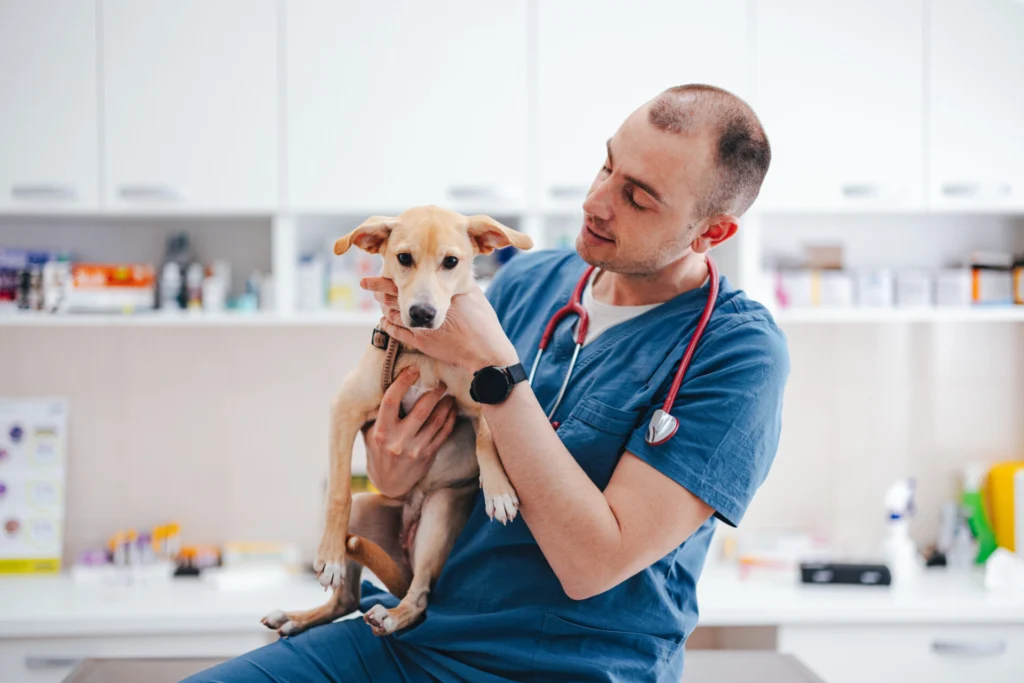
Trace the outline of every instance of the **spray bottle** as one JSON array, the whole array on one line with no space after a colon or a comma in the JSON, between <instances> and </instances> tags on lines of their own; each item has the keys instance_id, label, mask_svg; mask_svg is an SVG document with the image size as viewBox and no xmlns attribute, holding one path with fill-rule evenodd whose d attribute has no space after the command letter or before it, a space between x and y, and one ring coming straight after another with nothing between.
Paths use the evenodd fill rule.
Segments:
<instances>
[{"instance_id":1,"label":"spray bottle","mask_svg":"<svg viewBox=\"0 0 1024 683\"><path fill-rule=\"evenodd\" d=\"M884 545L886 560L896 586L905 586L920 576L923 563L916 546L910 536L909 519L914 511L914 496L915 482L911 477L895 481L888 490L886 496L887 519L886 534Z\"/></svg>"}]
</instances>

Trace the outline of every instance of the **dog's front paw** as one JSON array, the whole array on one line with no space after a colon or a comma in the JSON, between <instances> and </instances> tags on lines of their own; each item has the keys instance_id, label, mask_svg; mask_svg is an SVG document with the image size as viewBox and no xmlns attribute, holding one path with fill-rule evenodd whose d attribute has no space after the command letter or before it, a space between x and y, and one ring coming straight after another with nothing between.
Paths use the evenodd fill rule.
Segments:
<instances>
[{"instance_id":1,"label":"dog's front paw","mask_svg":"<svg viewBox=\"0 0 1024 683\"><path fill-rule=\"evenodd\" d=\"M500 483L492 484L487 480L481 478L481 485L484 491L486 512L491 520L496 520L504 524L513 521L517 515L519 504L519 500L513 487L505 478L500 479Z\"/></svg>"},{"instance_id":2,"label":"dog's front paw","mask_svg":"<svg viewBox=\"0 0 1024 683\"><path fill-rule=\"evenodd\" d=\"M313 567L317 574L319 583L326 589L331 588L336 590L340 588L344 582L345 548L342 534L336 539L333 534L329 539L325 534L320 544Z\"/></svg>"},{"instance_id":3,"label":"dog's front paw","mask_svg":"<svg viewBox=\"0 0 1024 683\"><path fill-rule=\"evenodd\" d=\"M397 623L388 610L382 604L375 604L369 611L364 614L364 620L371 628L374 634L378 636L384 636L393 633L397 627Z\"/></svg>"}]
</instances>

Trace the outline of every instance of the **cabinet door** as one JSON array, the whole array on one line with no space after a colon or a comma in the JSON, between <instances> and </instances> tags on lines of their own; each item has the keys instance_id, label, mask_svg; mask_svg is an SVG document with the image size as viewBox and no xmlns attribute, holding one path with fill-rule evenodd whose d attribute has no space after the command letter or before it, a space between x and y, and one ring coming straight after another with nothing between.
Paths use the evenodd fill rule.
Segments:
<instances>
[{"instance_id":1,"label":"cabinet door","mask_svg":"<svg viewBox=\"0 0 1024 683\"><path fill-rule=\"evenodd\" d=\"M757 4L757 99L755 105L772 144L773 158L758 206L763 209L866 210L914 209L923 207L923 8L918 0L865 0L861 2L822 2L814 0L764 0Z\"/></svg>"},{"instance_id":2,"label":"cabinet door","mask_svg":"<svg viewBox=\"0 0 1024 683\"><path fill-rule=\"evenodd\" d=\"M1024 667L1024 627L1016 624L992 625L895 625L874 624L846 626L783 626L778 629L778 648L780 652L794 655L825 681L832 683L904 683L910 681L927 681L931 683L961 683L965 681L983 681L987 683L1019 683Z\"/></svg>"},{"instance_id":3,"label":"cabinet door","mask_svg":"<svg viewBox=\"0 0 1024 683\"><path fill-rule=\"evenodd\" d=\"M287 131L288 205L298 210L398 211L412 205L429 202L488 208L521 202L525 193L527 157L527 3L522 0L448 0L441 12L437 4L410 0L387 3L385 12L379 4L325 0L290 0L287 4Z\"/></svg>"},{"instance_id":4,"label":"cabinet door","mask_svg":"<svg viewBox=\"0 0 1024 683\"><path fill-rule=\"evenodd\" d=\"M933 208L959 210L987 209L998 210L1024 210L1024 134L1021 129L1024 118L1024 4L1007 0L935 0L929 5L929 73L928 110L930 119L929 142L929 198Z\"/></svg>"},{"instance_id":5,"label":"cabinet door","mask_svg":"<svg viewBox=\"0 0 1024 683\"><path fill-rule=\"evenodd\" d=\"M725 88L744 98L749 96L747 61L747 4L741 0L636 0L626 5L615 0L544 0L538 3L538 128L542 203L578 207L605 157L605 144L631 112L667 88L688 83L705 83Z\"/></svg>"},{"instance_id":6,"label":"cabinet door","mask_svg":"<svg viewBox=\"0 0 1024 683\"><path fill-rule=\"evenodd\" d=\"M104 136L104 161L105 197L108 207L130 210L271 211L277 204L277 57L276 1L272 0L105 0L103 4Z\"/></svg>"},{"instance_id":7,"label":"cabinet door","mask_svg":"<svg viewBox=\"0 0 1024 683\"><path fill-rule=\"evenodd\" d=\"M3 103L0 107L0 210L15 212L95 209L98 205L96 8L94 2L83 0L0 0L0 91Z\"/></svg>"}]
</instances>

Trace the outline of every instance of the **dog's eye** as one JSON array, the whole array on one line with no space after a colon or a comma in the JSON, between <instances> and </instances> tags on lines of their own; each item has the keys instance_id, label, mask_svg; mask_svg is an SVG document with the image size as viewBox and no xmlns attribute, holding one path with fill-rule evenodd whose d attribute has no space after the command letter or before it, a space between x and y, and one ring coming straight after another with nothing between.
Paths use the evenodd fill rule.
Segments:
<instances>
[{"instance_id":1,"label":"dog's eye","mask_svg":"<svg viewBox=\"0 0 1024 683\"><path fill-rule=\"evenodd\" d=\"M447 256L442 260L442 265L445 269L450 270L454 269L458 265L459 259L453 256Z\"/></svg>"},{"instance_id":2,"label":"dog's eye","mask_svg":"<svg viewBox=\"0 0 1024 683\"><path fill-rule=\"evenodd\" d=\"M404 252L397 254L397 259L400 265L407 267L413 266L413 256L409 253Z\"/></svg>"}]
</instances>

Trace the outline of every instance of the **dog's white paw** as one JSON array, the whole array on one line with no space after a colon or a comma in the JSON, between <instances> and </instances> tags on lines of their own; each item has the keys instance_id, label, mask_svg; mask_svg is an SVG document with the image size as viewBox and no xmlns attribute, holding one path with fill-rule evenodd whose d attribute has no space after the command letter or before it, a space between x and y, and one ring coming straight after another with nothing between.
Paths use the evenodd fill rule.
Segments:
<instances>
[{"instance_id":1,"label":"dog's white paw","mask_svg":"<svg viewBox=\"0 0 1024 683\"><path fill-rule=\"evenodd\" d=\"M287 615L281 610L274 610L262 619L261 623L273 630L277 630L278 634L282 636L289 636L299 632L299 628L297 624L289 619Z\"/></svg>"},{"instance_id":2,"label":"dog's white paw","mask_svg":"<svg viewBox=\"0 0 1024 683\"><path fill-rule=\"evenodd\" d=\"M484 489L486 511L491 521L496 520L504 524L513 521L517 515L519 505L519 501L514 490L510 487L504 491L493 492L485 484Z\"/></svg>"},{"instance_id":3,"label":"dog's white paw","mask_svg":"<svg viewBox=\"0 0 1024 683\"><path fill-rule=\"evenodd\" d=\"M384 606L380 604L375 604L368 612L364 614L364 620L371 628L374 634L380 636L389 635L395 631L397 625L395 620Z\"/></svg>"},{"instance_id":4,"label":"dog's white paw","mask_svg":"<svg viewBox=\"0 0 1024 683\"><path fill-rule=\"evenodd\" d=\"M318 559L314 564L314 568L317 572L319 584L326 589L337 589L341 587L344 582L344 562L324 562Z\"/></svg>"},{"instance_id":5,"label":"dog's white paw","mask_svg":"<svg viewBox=\"0 0 1024 683\"><path fill-rule=\"evenodd\" d=\"M273 629L279 628L288 621L287 615L281 610L274 610L265 616L261 621L266 627Z\"/></svg>"}]
</instances>

